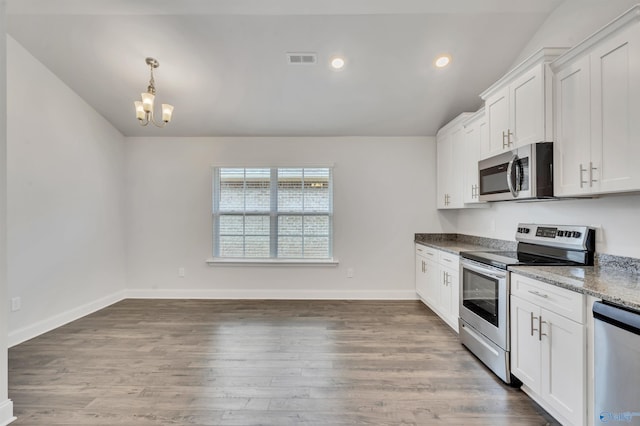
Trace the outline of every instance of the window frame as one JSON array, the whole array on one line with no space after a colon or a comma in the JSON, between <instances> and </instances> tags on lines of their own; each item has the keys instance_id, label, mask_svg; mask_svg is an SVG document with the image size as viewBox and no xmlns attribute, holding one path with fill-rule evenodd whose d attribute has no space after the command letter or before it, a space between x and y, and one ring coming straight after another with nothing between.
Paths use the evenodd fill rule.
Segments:
<instances>
[{"instance_id":1,"label":"window frame","mask_svg":"<svg viewBox=\"0 0 640 426\"><path fill-rule=\"evenodd\" d=\"M213 165L211 169L212 177L211 199L212 241L212 258L207 259L207 264L243 264L314 265L335 265L339 263L334 256L334 169L334 165L243 165L239 166L221 165ZM328 169L329 175L328 185L329 195L329 204L328 212L315 211L303 212L305 211L278 210L278 169ZM227 168L243 169L245 174L242 181L246 183L246 169L269 169L270 196L269 211L240 210L220 212L220 170ZM220 243L219 222L222 215L236 215L244 217L255 215L260 216L269 216L269 257L220 257ZM278 238L283 235L278 235L278 224L280 216L302 216L304 225L304 217L321 216L328 218L328 257L317 258L309 257L278 257ZM304 245L304 227L300 235ZM247 236L243 232L243 237Z\"/></svg>"}]
</instances>

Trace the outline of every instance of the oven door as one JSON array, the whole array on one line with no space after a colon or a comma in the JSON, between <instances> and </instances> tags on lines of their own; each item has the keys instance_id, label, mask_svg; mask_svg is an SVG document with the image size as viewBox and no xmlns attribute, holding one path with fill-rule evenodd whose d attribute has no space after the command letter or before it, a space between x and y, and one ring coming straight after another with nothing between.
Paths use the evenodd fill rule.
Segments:
<instances>
[{"instance_id":1,"label":"oven door","mask_svg":"<svg viewBox=\"0 0 640 426\"><path fill-rule=\"evenodd\" d=\"M504 350L509 351L508 322L509 273L505 270L495 268L466 259L461 259L460 272L461 279L460 304L459 308L460 318Z\"/></svg>"}]
</instances>

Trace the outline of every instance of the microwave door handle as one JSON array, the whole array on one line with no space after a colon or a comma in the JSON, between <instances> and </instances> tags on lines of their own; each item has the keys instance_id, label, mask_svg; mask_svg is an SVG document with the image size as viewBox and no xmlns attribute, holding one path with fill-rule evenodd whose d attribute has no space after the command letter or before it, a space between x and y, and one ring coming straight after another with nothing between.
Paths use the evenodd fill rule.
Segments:
<instances>
[{"instance_id":1,"label":"microwave door handle","mask_svg":"<svg viewBox=\"0 0 640 426\"><path fill-rule=\"evenodd\" d=\"M507 184L510 191L513 197L517 198L519 194L519 188L517 187L519 179L519 168L517 164L519 160L518 156L514 155L508 164L507 173ZM515 172L515 176L513 172L513 167L516 167ZM516 181L514 183L514 176Z\"/></svg>"}]
</instances>

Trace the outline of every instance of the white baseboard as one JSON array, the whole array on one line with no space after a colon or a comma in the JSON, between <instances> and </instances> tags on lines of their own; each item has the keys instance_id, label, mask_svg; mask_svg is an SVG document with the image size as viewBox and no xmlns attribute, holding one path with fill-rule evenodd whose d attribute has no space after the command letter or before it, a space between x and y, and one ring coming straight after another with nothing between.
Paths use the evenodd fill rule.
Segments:
<instances>
[{"instance_id":1,"label":"white baseboard","mask_svg":"<svg viewBox=\"0 0 640 426\"><path fill-rule=\"evenodd\" d=\"M113 294L53 316L30 325L13 331L8 334L8 346L9 348L47 332L75 320L99 310L124 299L126 295L126 291L122 290Z\"/></svg>"},{"instance_id":2,"label":"white baseboard","mask_svg":"<svg viewBox=\"0 0 640 426\"><path fill-rule=\"evenodd\" d=\"M13 415L13 404L11 400L7 398L7 400L0 402L0 426L4 426L8 425L16 419Z\"/></svg>"},{"instance_id":3,"label":"white baseboard","mask_svg":"<svg viewBox=\"0 0 640 426\"><path fill-rule=\"evenodd\" d=\"M350 290L346 291L332 290L294 290L290 289L276 290L248 290L214 289L193 290L179 289L130 289L126 291L126 298L171 299L236 299L259 300L417 300L416 290Z\"/></svg>"}]
</instances>

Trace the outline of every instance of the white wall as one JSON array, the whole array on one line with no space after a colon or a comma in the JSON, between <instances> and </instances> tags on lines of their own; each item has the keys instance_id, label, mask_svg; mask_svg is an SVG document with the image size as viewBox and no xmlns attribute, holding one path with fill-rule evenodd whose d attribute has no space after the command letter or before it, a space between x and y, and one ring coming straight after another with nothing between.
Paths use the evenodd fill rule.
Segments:
<instances>
[{"instance_id":1,"label":"white wall","mask_svg":"<svg viewBox=\"0 0 640 426\"><path fill-rule=\"evenodd\" d=\"M5 425L12 419L13 415L12 403L8 398L7 336L8 304L8 292L6 268L6 237L6 170L7 166L6 151L6 53L6 23L5 8L6 4L5 0L0 0L0 425Z\"/></svg>"},{"instance_id":2,"label":"white wall","mask_svg":"<svg viewBox=\"0 0 640 426\"><path fill-rule=\"evenodd\" d=\"M549 15L514 63L514 66L542 47L572 47L638 3L638 0L565 0Z\"/></svg>"},{"instance_id":3,"label":"white wall","mask_svg":"<svg viewBox=\"0 0 640 426\"><path fill-rule=\"evenodd\" d=\"M124 139L122 135L14 40L9 36L7 47L8 72L8 277L10 297L21 297L22 307L9 315L9 344L17 343L103 306L122 296L125 287L124 196Z\"/></svg>"},{"instance_id":4,"label":"white wall","mask_svg":"<svg viewBox=\"0 0 640 426\"><path fill-rule=\"evenodd\" d=\"M596 231L596 250L601 253L640 258L640 229L638 222L640 207L640 195L617 195L604 197L597 199L569 200L527 203L493 203L490 209L475 211L461 211L457 219L457 231L462 233L509 240L513 241L517 222L588 225L598 225L602 228Z\"/></svg>"},{"instance_id":5,"label":"white wall","mask_svg":"<svg viewBox=\"0 0 640 426\"><path fill-rule=\"evenodd\" d=\"M462 211L458 213L440 213L455 223L458 232L482 236L513 240L517 223L523 222L593 225L603 226L597 233L596 248L598 252L640 258L640 247L637 243L640 238L640 229L637 225L640 208L640 195L622 195L603 197L599 199L560 201L537 203L496 203L489 210ZM521 54L518 62L539 48L545 46L573 46L633 6L638 0L568 0L563 3L549 16Z\"/></svg>"},{"instance_id":6,"label":"white wall","mask_svg":"<svg viewBox=\"0 0 640 426\"><path fill-rule=\"evenodd\" d=\"M442 228L435 207L435 146L433 138L127 138L128 240L128 286L134 296L169 297L324 298L415 297L413 268L413 236L415 232L440 232ZM339 267L315 266L292 267L278 266L208 266L205 262L212 252L211 197L211 164L226 165L265 165L334 164L334 256L340 260ZM178 267L185 267L186 277L178 278ZM355 270L354 278L347 278L347 267Z\"/></svg>"}]
</instances>

